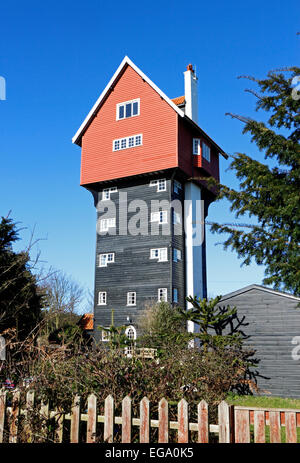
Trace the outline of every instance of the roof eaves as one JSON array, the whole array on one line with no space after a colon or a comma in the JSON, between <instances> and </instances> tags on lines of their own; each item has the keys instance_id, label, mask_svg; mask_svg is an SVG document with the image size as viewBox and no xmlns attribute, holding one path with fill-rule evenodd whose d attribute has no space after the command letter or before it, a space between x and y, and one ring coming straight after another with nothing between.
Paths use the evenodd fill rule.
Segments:
<instances>
[{"instance_id":1,"label":"roof eaves","mask_svg":"<svg viewBox=\"0 0 300 463\"><path fill-rule=\"evenodd\" d=\"M196 129L201 132L201 134L207 138L218 151L225 159L228 159L228 154L222 150L218 144L214 142L214 141L201 127L186 115L184 116L184 120L185 120L189 123Z\"/></svg>"},{"instance_id":2,"label":"roof eaves","mask_svg":"<svg viewBox=\"0 0 300 463\"><path fill-rule=\"evenodd\" d=\"M226 301L225 300L253 289L256 289L274 294L279 296L286 297L296 300L296 301L300 301L300 297L295 296L291 294L275 290L271 288L268 288L264 286L256 284L252 284L222 296L222 298L220 302Z\"/></svg>"}]
</instances>

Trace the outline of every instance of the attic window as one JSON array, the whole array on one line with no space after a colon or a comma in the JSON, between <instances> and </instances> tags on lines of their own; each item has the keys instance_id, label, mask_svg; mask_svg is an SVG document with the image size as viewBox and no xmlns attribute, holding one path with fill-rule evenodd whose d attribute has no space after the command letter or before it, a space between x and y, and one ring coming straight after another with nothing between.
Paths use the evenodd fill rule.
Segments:
<instances>
[{"instance_id":1,"label":"attic window","mask_svg":"<svg viewBox=\"0 0 300 463\"><path fill-rule=\"evenodd\" d=\"M113 140L113 151L117 151L126 149L131 148L142 145L142 134L139 134L131 136L125 138Z\"/></svg>"},{"instance_id":2,"label":"attic window","mask_svg":"<svg viewBox=\"0 0 300 463\"><path fill-rule=\"evenodd\" d=\"M132 117L137 116L140 114L140 100L139 98L137 99L128 101L117 104L116 111L116 120L120 120Z\"/></svg>"}]
</instances>

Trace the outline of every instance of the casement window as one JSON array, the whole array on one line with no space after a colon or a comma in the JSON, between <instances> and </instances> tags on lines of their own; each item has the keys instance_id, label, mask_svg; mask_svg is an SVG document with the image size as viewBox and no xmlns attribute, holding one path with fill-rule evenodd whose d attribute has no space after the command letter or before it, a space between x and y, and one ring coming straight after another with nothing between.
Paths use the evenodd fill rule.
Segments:
<instances>
[{"instance_id":1,"label":"casement window","mask_svg":"<svg viewBox=\"0 0 300 463\"><path fill-rule=\"evenodd\" d=\"M160 211L158 212L152 212L151 215L151 222L158 222L159 224L163 224L168 223L168 211Z\"/></svg>"},{"instance_id":2,"label":"casement window","mask_svg":"<svg viewBox=\"0 0 300 463\"><path fill-rule=\"evenodd\" d=\"M182 184L179 182L175 180L174 181L174 192L178 194L182 191Z\"/></svg>"},{"instance_id":3,"label":"casement window","mask_svg":"<svg viewBox=\"0 0 300 463\"><path fill-rule=\"evenodd\" d=\"M136 304L136 292L128 292L127 295L127 306L135 306Z\"/></svg>"},{"instance_id":4,"label":"casement window","mask_svg":"<svg viewBox=\"0 0 300 463\"><path fill-rule=\"evenodd\" d=\"M210 161L210 148L206 143L202 142L202 154L203 158L207 160L209 163Z\"/></svg>"},{"instance_id":5,"label":"casement window","mask_svg":"<svg viewBox=\"0 0 300 463\"><path fill-rule=\"evenodd\" d=\"M193 141L193 155L198 155L202 154L200 152L201 141L200 138L194 138Z\"/></svg>"},{"instance_id":6,"label":"casement window","mask_svg":"<svg viewBox=\"0 0 300 463\"><path fill-rule=\"evenodd\" d=\"M106 305L107 303L107 293L105 292L99 292L98 295L98 305Z\"/></svg>"},{"instance_id":7,"label":"casement window","mask_svg":"<svg viewBox=\"0 0 300 463\"><path fill-rule=\"evenodd\" d=\"M99 267L107 267L108 262L109 263L113 263L115 260L115 254L113 253L108 253L104 254L99 254Z\"/></svg>"},{"instance_id":8,"label":"casement window","mask_svg":"<svg viewBox=\"0 0 300 463\"><path fill-rule=\"evenodd\" d=\"M176 262L180 261L181 259L181 250L174 248L173 251L173 261Z\"/></svg>"},{"instance_id":9,"label":"casement window","mask_svg":"<svg viewBox=\"0 0 300 463\"><path fill-rule=\"evenodd\" d=\"M138 135L133 135L131 136L113 140L113 151L117 151L126 149L131 148L142 145L142 138L143 138L142 134L136 134Z\"/></svg>"},{"instance_id":10,"label":"casement window","mask_svg":"<svg viewBox=\"0 0 300 463\"><path fill-rule=\"evenodd\" d=\"M181 224L181 214L173 210L173 223L174 225Z\"/></svg>"},{"instance_id":11,"label":"casement window","mask_svg":"<svg viewBox=\"0 0 300 463\"><path fill-rule=\"evenodd\" d=\"M158 302L167 302L167 288L159 288L158 291Z\"/></svg>"},{"instance_id":12,"label":"casement window","mask_svg":"<svg viewBox=\"0 0 300 463\"><path fill-rule=\"evenodd\" d=\"M125 119L132 117L137 116L140 114L140 100L139 98L137 99L128 101L117 104L116 109L116 120L120 120Z\"/></svg>"},{"instance_id":13,"label":"casement window","mask_svg":"<svg viewBox=\"0 0 300 463\"><path fill-rule=\"evenodd\" d=\"M151 249L150 252L150 259L158 259L158 262L163 262L168 260L168 255L167 248L158 248L154 249Z\"/></svg>"},{"instance_id":14,"label":"casement window","mask_svg":"<svg viewBox=\"0 0 300 463\"><path fill-rule=\"evenodd\" d=\"M173 303L178 303L178 290L177 288L173 288Z\"/></svg>"},{"instance_id":15,"label":"casement window","mask_svg":"<svg viewBox=\"0 0 300 463\"><path fill-rule=\"evenodd\" d=\"M117 188L118 187L110 187L112 188L107 188L102 190L102 200L110 200L110 197L111 193L114 193L118 191Z\"/></svg>"},{"instance_id":16,"label":"casement window","mask_svg":"<svg viewBox=\"0 0 300 463\"><path fill-rule=\"evenodd\" d=\"M110 218L108 219L101 219L100 222L100 232L104 232L110 230L108 229L116 226L116 219L114 218Z\"/></svg>"},{"instance_id":17,"label":"casement window","mask_svg":"<svg viewBox=\"0 0 300 463\"><path fill-rule=\"evenodd\" d=\"M166 191L166 179L158 179L156 180L152 180L149 185L150 186L156 186L157 188L156 192Z\"/></svg>"}]
</instances>

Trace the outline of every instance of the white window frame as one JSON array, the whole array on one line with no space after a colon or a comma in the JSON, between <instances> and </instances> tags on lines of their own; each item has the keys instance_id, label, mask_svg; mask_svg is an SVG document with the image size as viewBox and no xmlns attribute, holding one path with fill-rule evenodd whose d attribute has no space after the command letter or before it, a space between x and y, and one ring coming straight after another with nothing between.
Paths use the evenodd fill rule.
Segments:
<instances>
[{"instance_id":1,"label":"white window frame","mask_svg":"<svg viewBox=\"0 0 300 463\"><path fill-rule=\"evenodd\" d=\"M132 291L128 292L127 293L127 306L136 306L136 292ZM134 295L133 298L134 296L134 302L133 302L129 299L133 296L132 295Z\"/></svg>"},{"instance_id":2,"label":"white window frame","mask_svg":"<svg viewBox=\"0 0 300 463\"><path fill-rule=\"evenodd\" d=\"M193 138L193 155L200 155L201 153L201 139L199 138Z\"/></svg>"},{"instance_id":3,"label":"white window frame","mask_svg":"<svg viewBox=\"0 0 300 463\"><path fill-rule=\"evenodd\" d=\"M182 191L182 185L179 181L175 180L174 179L174 184L173 189L175 193L179 194L180 190Z\"/></svg>"},{"instance_id":4,"label":"white window frame","mask_svg":"<svg viewBox=\"0 0 300 463\"><path fill-rule=\"evenodd\" d=\"M118 191L117 188L118 187L109 187L111 188L106 188L102 190L102 201L110 200L111 193L116 193ZM105 197L108 192L108 197Z\"/></svg>"},{"instance_id":5,"label":"white window frame","mask_svg":"<svg viewBox=\"0 0 300 463\"><path fill-rule=\"evenodd\" d=\"M157 187L156 192L160 192L168 190L167 189L167 184L166 179L155 179L157 180L152 180L149 185L150 187L155 186Z\"/></svg>"},{"instance_id":6,"label":"white window frame","mask_svg":"<svg viewBox=\"0 0 300 463\"><path fill-rule=\"evenodd\" d=\"M173 261L176 262L181 261L182 259L182 255L181 250L180 250L176 248L174 248L173 251Z\"/></svg>"},{"instance_id":7,"label":"white window frame","mask_svg":"<svg viewBox=\"0 0 300 463\"><path fill-rule=\"evenodd\" d=\"M98 267L107 267L107 264L110 263L114 263L115 261L115 253L101 253L100 255L99 253ZM104 262L102 265L101 260L103 258L104 258ZM112 260L109 260L109 256L112 256Z\"/></svg>"},{"instance_id":8,"label":"white window frame","mask_svg":"<svg viewBox=\"0 0 300 463\"><path fill-rule=\"evenodd\" d=\"M107 292L103 291L99 291L98 294L98 305L107 305ZM104 298L103 296L104 294ZM102 298L102 302L101 300Z\"/></svg>"},{"instance_id":9,"label":"white window frame","mask_svg":"<svg viewBox=\"0 0 300 463\"><path fill-rule=\"evenodd\" d=\"M178 303L178 290L177 288L173 288L173 303Z\"/></svg>"},{"instance_id":10,"label":"white window frame","mask_svg":"<svg viewBox=\"0 0 300 463\"><path fill-rule=\"evenodd\" d=\"M105 232L109 230L109 228L114 228L116 225L116 219L114 218L103 218L105 219L100 219L100 232Z\"/></svg>"},{"instance_id":11,"label":"white window frame","mask_svg":"<svg viewBox=\"0 0 300 463\"><path fill-rule=\"evenodd\" d=\"M125 102L118 103L116 106L116 119L117 121L121 120L125 120L131 118L131 117L135 117L140 115L140 98L137 98L137 99L125 101ZM127 105L130 104L131 106L131 115L127 117L126 116L126 105ZM122 106L124 106L124 117L122 118L119 117L119 108ZM134 103L138 103L138 110L137 114L132 114L133 110L133 105Z\"/></svg>"},{"instance_id":12,"label":"white window frame","mask_svg":"<svg viewBox=\"0 0 300 463\"><path fill-rule=\"evenodd\" d=\"M167 302L167 297L168 299L167 292L168 294L167 288L159 288L158 291L158 302Z\"/></svg>"},{"instance_id":13,"label":"white window frame","mask_svg":"<svg viewBox=\"0 0 300 463\"><path fill-rule=\"evenodd\" d=\"M112 148L113 152L122 150L129 149L143 145L143 134L134 134L136 135L132 135L118 139L114 139L113 142ZM134 143L130 146L129 145L129 140L133 138L134 139ZM140 143L137 143L138 139L140 139ZM118 147L115 146L118 145Z\"/></svg>"},{"instance_id":14,"label":"white window frame","mask_svg":"<svg viewBox=\"0 0 300 463\"><path fill-rule=\"evenodd\" d=\"M210 146L203 141L202 142L202 157L205 159L209 162L210 162L211 156L211 150Z\"/></svg>"},{"instance_id":15,"label":"white window frame","mask_svg":"<svg viewBox=\"0 0 300 463\"><path fill-rule=\"evenodd\" d=\"M128 338L129 339L133 341L137 339L136 338L137 336L135 327L131 325L130 325L126 328L125 333L125 334ZM130 338L128 335L128 334L131 330L133 333L133 338Z\"/></svg>"},{"instance_id":16,"label":"white window frame","mask_svg":"<svg viewBox=\"0 0 300 463\"><path fill-rule=\"evenodd\" d=\"M150 259L158 259L158 262L167 262L168 260L168 248L154 248L150 250ZM156 251L158 255L156 256L154 255L155 253ZM164 257L164 254L166 258L162 258Z\"/></svg>"},{"instance_id":17,"label":"white window frame","mask_svg":"<svg viewBox=\"0 0 300 463\"><path fill-rule=\"evenodd\" d=\"M151 222L157 222L160 224L167 224L168 222L168 211L158 211L156 212L152 212L151 215Z\"/></svg>"}]
</instances>

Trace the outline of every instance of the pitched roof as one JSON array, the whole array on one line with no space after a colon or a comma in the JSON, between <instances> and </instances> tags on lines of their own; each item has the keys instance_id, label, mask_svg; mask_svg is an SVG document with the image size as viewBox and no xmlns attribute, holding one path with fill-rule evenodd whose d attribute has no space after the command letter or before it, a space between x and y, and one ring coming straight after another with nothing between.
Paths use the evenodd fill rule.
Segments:
<instances>
[{"instance_id":1,"label":"pitched roof","mask_svg":"<svg viewBox=\"0 0 300 463\"><path fill-rule=\"evenodd\" d=\"M125 56L115 73L105 88L88 114L72 139L72 142L80 146L81 146L81 140L84 133L97 113L102 103L106 98L108 93L112 91L113 88L123 71L129 66L136 71L138 75L152 87L161 97L165 101L184 119L189 122L200 131L202 135L206 136L221 154L227 159L228 155L192 120L178 107L178 100L175 104L174 100L184 99L184 96L176 98L172 100L169 98L132 62L128 56Z\"/></svg>"},{"instance_id":2,"label":"pitched roof","mask_svg":"<svg viewBox=\"0 0 300 463\"><path fill-rule=\"evenodd\" d=\"M93 118L96 114L100 106L106 95L112 88L115 84L118 78L124 67L131 66L137 73L141 77L178 113L181 117L185 116L184 112L176 106L176 104L163 93L142 71L132 62L128 56L125 56L117 70L103 91L90 111L78 130L72 139L72 142L81 145L81 139L83 134Z\"/></svg>"},{"instance_id":3,"label":"pitched roof","mask_svg":"<svg viewBox=\"0 0 300 463\"><path fill-rule=\"evenodd\" d=\"M172 99L173 102L177 105L182 105L185 101L185 96L183 95L184 96L177 97Z\"/></svg>"},{"instance_id":4,"label":"pitched roof","mask_svg":"<svg viewBox=\"0 0 300 463\"><path fill-rule=\"evenodd\" d=\"M274 295L281 296L293 299L296 301L300 301L300 297L295 296L291 294L275 290L257 284L253 284L227 294L222 296L222 298L220 302L222 302L225 300L243 293L250 291L254 289L274 294Z\"/></svg>"},{"instance_id":5,"label":"pitched roof","mask_svg":"<svg viewBox=\"0 0 300 463\"><path fill-rule=\"evenodd\" d=\"M78 324L82 329L87 330L93 330L94 326L94 314L92 313L88 313L83 315L82 316L78 322Z\"/></svg>"}]
</instances>

